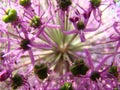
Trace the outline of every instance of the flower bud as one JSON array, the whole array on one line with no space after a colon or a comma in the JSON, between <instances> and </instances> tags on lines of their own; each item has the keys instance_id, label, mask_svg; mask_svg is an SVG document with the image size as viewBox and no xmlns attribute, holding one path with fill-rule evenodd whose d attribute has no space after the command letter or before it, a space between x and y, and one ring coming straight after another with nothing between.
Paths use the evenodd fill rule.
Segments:
<instances>
[{"instance_id":1,"label":"flower bud","mask_svg":"<svg viewBox=\"0 0 120 90\"><path fill-rule=\"evenodd\" d=\"M6 11L6 15L3 16L2 19L5 23L7 23L15 21L17 17L17 13L15 9L9 9Z\"/></svg>"},{"instance_id":2,"label":"flower bud","mask_svg":"<svg viewBox=\"0 0 120 90\"><path fill-rule=\"evenodd\" d=\"M61 86L60 89L61 90L73 90L72 83L68 82L65 82L67 83L63 83L65 84Z\"/></svg>"},{"instance_id":3,"label":"flower bud","mask_svg":"<svg viewBox=\"0 0 120 90\"><path fill-rule=\"evenodd\" d=\"M95 81L100 78L100 73L96 71L93 71L91 74L90 79L94 81Z\"/></svg>"},{"instance_id":4,"label":"flower bud","mask_svg":"<svg viewBox=\"0 0 120 90\"><path fill-rule=\"evenodd\" d=\"M83 61L84 60L79 60L75 61L75 62L71 68L70 67L70 72L71 70L72 74L76 76L77 75L81 75L79 74L83 75L87 74L86 73L89 69L85 64Z\"/></svg>"},{"instance_id":5,"label":"flower bud","mask_svg":"<svg viewBox=\"0 0 120 90\"><path fill-rule=\"evenodd\" d=\"M9 19L12 21L16 20L17 14L16 10L14 9L9 9L8 12Z\"/></svg>"},{"instance_id":6,"label":"flower bud","mask_svg":"<svg viewBox=\"0 0 120 90\"><path fill-rule=\"evenodd\" d=\"M39 27L39 25L40 27L42 23L41 22L39 16L34 16L30 22L30 26L34 27L35 28Z\"/></svg>"},{"instance_id":7,"label":"flower bud","mask_svg":"<svg viewBox=\"0 0 120 90\"><path fill-rule=\"evenodd\" d=\"M43 79L47 78L48 74L47 76L48 67L44 64L39 64L41 65L35 65L34 70L35 73L39 78L43 80Z\"/></svg>"},{"instance_id":8,"label":"flower bud","mask_svg":"<svg viewBox=\"0 0 120 90\"><path fill-rule=\"evenodd\" d=\"M31 1L32 0L20 0L19 3L20 5L25 6L29 5Z\"/></svg>"}]
</instances>

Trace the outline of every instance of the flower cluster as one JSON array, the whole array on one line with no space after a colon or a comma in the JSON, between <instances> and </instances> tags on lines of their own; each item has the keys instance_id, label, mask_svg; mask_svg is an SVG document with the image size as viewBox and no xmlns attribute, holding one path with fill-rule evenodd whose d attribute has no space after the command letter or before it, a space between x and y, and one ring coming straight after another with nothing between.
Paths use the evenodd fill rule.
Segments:
<instances>
[{"instance_id":1,"label":"flower cluster","mask_svg":"<svg viewBox=\"0 0 120 90\"><path fill-rule=\"evenodd\" d=\"M120 9L119 5L120 1L118 0L4 0L0 2L0 65L0 90L5 88L8 90L16 89L19 90L120 90L120 72L119 57L120 35L120 18L119 13Z\"/></svg>"}]
</instances>

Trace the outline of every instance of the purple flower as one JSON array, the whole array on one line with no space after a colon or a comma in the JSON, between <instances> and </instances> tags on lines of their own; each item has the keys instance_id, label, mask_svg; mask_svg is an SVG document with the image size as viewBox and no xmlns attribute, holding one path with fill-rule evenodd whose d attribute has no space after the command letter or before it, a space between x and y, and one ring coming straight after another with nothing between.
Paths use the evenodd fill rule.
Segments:
<instances>
[{"instance_id":1,"label":"purple flower","mask_svg":"<svg viewBox=\"0 0 120 90\"><path fill-rule=\"evenodd\" d=\"M120 72L119 63L119 48L120 44L119 17L119 10L118 1L108 0L55 0L9 0L7 1L3 1L4 4L0 3L0 47L0 80L2 84L4 84L5 89L31 90L116 90L120 88L119 77L119 70Z\"/></svg>"}]
</instances>

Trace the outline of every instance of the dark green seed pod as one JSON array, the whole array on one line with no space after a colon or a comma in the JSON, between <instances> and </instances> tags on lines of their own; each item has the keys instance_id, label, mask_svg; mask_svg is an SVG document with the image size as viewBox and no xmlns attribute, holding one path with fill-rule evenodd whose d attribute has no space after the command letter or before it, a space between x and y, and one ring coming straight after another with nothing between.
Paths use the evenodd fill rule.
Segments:
<instances>
[{"instance_id":1,"label":"dark green seed pod","mask_svg":"<svg viewBox=\"0 0 120 90\"><path fill-rule=\"evenodd\" d=\"M26 39L24 39L22 40L20 45L22 49L27 50L31 48L28 46L30 44L30 40Z\"/></svg>"},{"instance_id":2,"label":"dark green seed pod","mask_svg":"<svg viewBox=\"0 0 120 90\"><path fill-rule=\"evenodd\" d=\"M91 74L90 79L94 81L95 81L100 78L100 73L96 71L93 71Z\"/></svg>"},{"instance_id":3,"label":"dark green seed pod","mask_svg":"<svg viewBox=\"0 0 120 90\"><path fill-rule=\"evenodd\" d=\"M77 75L85 75L86 73L89 69L85 64L83 61L84 60L76 60L72 67L71 66L70 70L72 73L72 74L76 76Z\"/></svg>"},{"instance_id":4,"label":"dark green seed pod","mask_svg":"<svg viewBox=\"0 0 120 90\"><path fill-rule=\"evenodd\" d=\"M12 79L12 85L13 89L17 89L19 87L23 85L23 80L21 75L17 74L16 73Z\"/></svg>"},{"instance_id":5,"label":"dark green seed pod","mask_svg":"<svg viewBox=\"0 0 120 90\"><path fill-rule=\"evenodd\" d=\"M30 4L31 2L31 0L19 0L19 4L23 6L26 6Z\"/></svg>"},{"instance_id":6,"label":"dark green seed pod","mask_svg":"<svg viewBox=\"0 0 120 90\"><path fill-rule=\"evenodd\" d=\"M113 75L113 76L118 77L118 75L117 66L114 66L110 67L110 68L108 72Z\"/></svg>"},{"instance_id":7,"label":"dark green seed pod","mask_svg":"<svg viewBox=\"0 0 120 90\"><path fill-rule=\"evenodd\" d=\"M40 27L42 23L41 22L39 16L34 16L30 22L30 26L34 27L35 28L39 27L39 25Z\"/></svg>"},{"instance_id":8,"label":"dark green seed pod","mask_svg":"<svg viewBox=\"0 0 120 90\"><path fill-rule=\"evenodd\" d=\"M47 78L48 74L47 75L48 68L45 64L41 64L39 65L35 65L34 70L35 74L41 79L43 80L43 79Z\"/></svg>"},{"instance_id":9,"label":"dark green seed pod","mask_svg":"<svg viewBox=\"0 0 120 90\"><path fill-rule=\"evenodd\" d=\"M63 10L67 10L70 5L72 4L71 0L58 0L58 4L61 10L62 9Z\"/></svg>"},{"instance_id":10,"label":"dark green seed pod","mask_svg":"<svg viewBox=\"0 0 120 90\"><path fill-rule=\"evenodd\" d=\"M7 23L15 21L17 18L17 13L15 9L9 9L6 11L6 15L3 16L2 19L5 23Z\"/></svg>"},{"instance_id":11,"label":"dark green seed pod","mask_svg":"<svg viewBox=\"0 0 120 90\"><path fill-rule=\"evenodd\" d=\"M72 86L72 83L68 82L65 82L67 83L63 83L65 84L61 86L60 89L61 90L74 90Z\"/></svg>"},{"instance_id":12,"label":"dark green seed pod","mask_svg":"<svg viewBox=\"0 0 120 90\"><path fill-rule=\"evenodd\" d=\"M77 29L80 30L85 28L85 26L83 22L81 21L80 20L77 24Z\"/></svg>"},{"instance_id":13,"label":"dark green seed pod","mask_svg":"<svg viewBox=\"0 0 120 90\"><path fill-rule=\"evenodd\" d=\"M90 0L92 7L95 8L99 7L101 3L101 0Z\"/></svg>"}]
</instances>

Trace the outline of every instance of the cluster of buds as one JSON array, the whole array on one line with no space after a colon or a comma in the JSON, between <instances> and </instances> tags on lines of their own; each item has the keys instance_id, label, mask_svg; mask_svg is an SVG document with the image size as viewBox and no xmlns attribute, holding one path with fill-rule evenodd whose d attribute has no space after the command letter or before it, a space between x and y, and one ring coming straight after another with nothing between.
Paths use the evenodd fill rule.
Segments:
<instances>
[{"instance_id":1,"label":"cluster of buds","mask_svg":"<svg viewBox=\"0 0 120 90\"><path fill-rule=\"evenodd\" d=\"M120 81L119 79L120 75L119 73L120 69L119 61L120 33L120 18L119 13L120 9L119 5L120 1L118 0L4 0L0 2L0 65L0 89L5 88L9 90L15 89L20 90L120 90Z\"/></svg>"}]
</instances>

